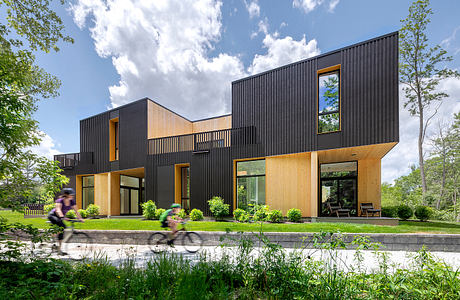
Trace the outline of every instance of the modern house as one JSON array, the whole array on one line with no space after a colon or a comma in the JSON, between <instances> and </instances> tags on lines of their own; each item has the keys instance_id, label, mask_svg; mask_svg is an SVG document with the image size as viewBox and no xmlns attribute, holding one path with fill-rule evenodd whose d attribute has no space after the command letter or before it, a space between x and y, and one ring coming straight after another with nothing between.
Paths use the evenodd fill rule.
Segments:
<instances>
[{"instance_id":1,"label":"modern house","mask_svg":"<svg viewBox=\"0 0 460 300\"><path fill-rule=\"evenodd\" d=\"M181 203L185 209L197 208L210 215L207 200L214 196L222 196L232 209L246 208L251 204L266 204L285 213L291 208L300 208L304 217L329 216L328 205L333 204L350 209L351 215L359 215L359 203L371 202L377 209L380 205L381 159L399 142L398 105L398 32L383 36L232 82L232 114L202 120L192 121L147 98L80 120L80 153L55 155L75 189L78 206L84 208L91 203L99 204L102 215L128 215L141 213L140 204L147 200L154 200L158 207L167 208L174 202Z\"/></svg>"}]
</instances>

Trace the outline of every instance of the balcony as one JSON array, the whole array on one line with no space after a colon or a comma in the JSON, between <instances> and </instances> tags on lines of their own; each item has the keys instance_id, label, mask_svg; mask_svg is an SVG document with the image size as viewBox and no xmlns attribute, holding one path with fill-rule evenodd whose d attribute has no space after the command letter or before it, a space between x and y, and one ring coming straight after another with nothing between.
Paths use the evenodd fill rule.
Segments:
<instances>
[{"instance_id":1,"label":"balcony","mask_svg":"<svg viewBox=\"0 0 460 300\"><path fill-rule=\"evenodd\" d=\"M241 145L255 144L257 140L256 137L256 131L254 126L246 127L220 130L183 135L150 139L148 141L148 154L152 155L179 152L190 151L197 153L209 152L210 149L223 148Z\"/></svg>"},{"instance_id":2,"label":"balcony","mask_svg":"<svg viewBox=\"0 0 460 300\"><path fill-rule=\"evenodd\" d=\"M73 153L54 155L54 159L55 161L59 161L60 165L59 165L61 169L66 170L73 169L77 166L83 164L92 164L92 152L84 152L82 153Z\"/></svg>"}]
</instances>

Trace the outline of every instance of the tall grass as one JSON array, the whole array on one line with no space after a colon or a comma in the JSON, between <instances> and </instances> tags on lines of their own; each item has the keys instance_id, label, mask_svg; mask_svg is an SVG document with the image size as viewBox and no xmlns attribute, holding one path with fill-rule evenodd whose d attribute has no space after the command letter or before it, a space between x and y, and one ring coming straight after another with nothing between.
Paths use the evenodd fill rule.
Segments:
<instances>
[{"instance_id":1,"label":"tall grass","mask_svg":"<svg viewBox=\"0 0 460 300\"><path fill-rule=\"evenodd\" d=\"M0 261L0 299L50 298L55 299L460 299L460 272L437 260L423 248L411 258L412 264L409 268L391 268L388 264L388 255L384 252L380 252L377 245L364 238L359 238L347 244L340 234L323 233L316 234L312 242L318 251L324 254L320 260L311 259L312 253L300 250L287 252L278 245L272 243L260 233L259 238L262 247L255 247L254 241L245 237L236 240L237 246L232 248L224 247L222 256L217 259L205 253L196 261L191 261L179 255L167 253L156 256L142 268L136 267L134 255L128 255L117 268L102 254L85 262L73 264L51 259L30 262L10 261ZM364 255L363 250L373 250L377 255L379 265L375 272L366 272L362 265ZM341 268L342 261L338 250L351 245L356 248L354 265Z\"/></svg>"}]
</instances>

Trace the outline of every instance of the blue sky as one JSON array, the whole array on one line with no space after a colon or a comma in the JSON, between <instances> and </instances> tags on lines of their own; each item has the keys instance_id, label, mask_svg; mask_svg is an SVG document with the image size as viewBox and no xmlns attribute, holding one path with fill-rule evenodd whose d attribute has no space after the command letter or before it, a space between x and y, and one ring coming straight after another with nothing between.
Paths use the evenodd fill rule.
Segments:
<instances>
[{"instance_id":1,"label":"blue sky","mask_svg":"<svg viewBox=\"0 0 460 300\"><path fill-rule=\"evenodd\" d=\"M53 4L66 25L66 32L75 39L75 44L62 44L60 52L47 54L37 53L38 64L61 79L62 85L59 98L41 101L36 116L46 137L37 151L44 154L79 152L79 120L143 97L148 97L191 119L203 118L230 112L230 87L233 80L398 30L401 19L406 18L411 1L399 0L297 0L275 1L227 0L222 2L211 0L144 1L116 0L101 1L72 0L63 6ZM454 0L432 1L434 14L428 32L431 43L443 45L454 58L448 67L460 69L460 1ZM382 161L382 180L389 181L409 171L409 166L417 161L415 140L417 132L416 120L401 110L401 143ZM447 122L453 111L459 111L460 85L459 80L450 80L440 86L451 95L438 115ZM400 101L405 101L401 92Z\"/></svg>"}]
</instances>

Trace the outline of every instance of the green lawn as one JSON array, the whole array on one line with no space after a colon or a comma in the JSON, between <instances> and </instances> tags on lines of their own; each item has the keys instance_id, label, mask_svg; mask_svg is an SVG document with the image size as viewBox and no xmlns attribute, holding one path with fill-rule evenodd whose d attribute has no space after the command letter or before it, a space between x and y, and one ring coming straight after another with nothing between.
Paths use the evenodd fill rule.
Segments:
<instances>
[{"instance_id":1,"label":"green lawn","mask_svg":"<svg viewBox=\"0 0 460 300\"><path fill-rule=\"evenodd\" d=\"M188 230L201 231L225 231L229 229L234 232L239 231L258 232L261 228L265 232L319 232L320 230L331 231L340 231L344 233L439 233L460 234L460 223L453 223L437 221L424 222L414 221L401 221L399 226L385 226L361 224L333 223L313 223L291 224L275 224L265 223L261 225L253 223L215 222L208 222L202 221L196 222L190 221L187 225ZM120 219L96 219L86 220L83 224L77 223L76 227L83 229L118 230L162 230L159 221L146 221L138 219ZM0 217L5 217L11 222L20 222L24 224L32 224L39 228L45 228L49 226L45 218L23 218L23 214L17 212L5 211L0 211Z\"/></svg>"}]
</instances>

